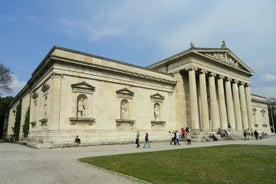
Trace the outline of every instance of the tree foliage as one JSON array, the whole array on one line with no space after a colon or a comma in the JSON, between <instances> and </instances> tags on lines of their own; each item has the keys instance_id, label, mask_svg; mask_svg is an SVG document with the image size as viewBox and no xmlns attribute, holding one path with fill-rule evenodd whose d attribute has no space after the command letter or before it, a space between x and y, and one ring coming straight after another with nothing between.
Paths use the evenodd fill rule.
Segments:
<instances>
[{"instance_id":1,"label":"tree foliage","mask_svg":"<svg viewBox=\"0 0 276 184\"><path fill-rule=\"evenodd\" d=\"M9 105L12 101L14 98L10 96L8 97L0 97L0 138L2 138L3 134L4 123L5 119L5 114L8 110L9 109Z\"/></svg>"},{"instance_id":2,"label":"tree foliage","mask_svg":"<svg viewBox=\"0 0 276 184\"><path fill-rule=\"evenodd\" d=\"M28 107L26 113L25 114L25 118L23 128L23 133L24 137L27 137L29 133L29 129L30 117L30 107Z\"/></svg>"},{"instance_id":3,"label":"tree foliage","mask_svg":"<svg viewBox=\"0 0 276 184\"><path fill-rule=\"evenodd\" d=\"M10 92L11 90L10 86L13 81L13 78L9 69L4 66L4 65L0 63L0 95L4 92Z\"/></svg>"},{"instance_id":4,"label":"tree foliage","mask_svg":"<svg viewBox=\"0 0 276 184\"><path fill-rule=\"evenodd\" d=\"M269 120L271 128L271 131L275 133L276 129L276 99L272 97L270 98L268 98L267 101L269 113Z\"/></svg>"},{"instance_id":5,"label":"tree foliage","mask_svg":"<svg viewBox=\"0 0 276 184\"><path fill-rule=\"evenodd\" d=\"M20 101L21 102L17 105L16 112L15 123L13 129L15 138L17 139L15 140L18 140L20 132L21 116L22 102Z\"/></svg>"}]
</instances>

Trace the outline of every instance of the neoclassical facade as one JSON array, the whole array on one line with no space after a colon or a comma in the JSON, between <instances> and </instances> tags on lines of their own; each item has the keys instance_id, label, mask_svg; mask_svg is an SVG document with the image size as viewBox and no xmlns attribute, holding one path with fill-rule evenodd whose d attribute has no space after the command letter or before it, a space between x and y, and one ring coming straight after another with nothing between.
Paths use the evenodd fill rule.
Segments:
<instances>
[{"instance_id":1,"label":"neoclassical facade","mask_svg":"<svg viewBox=\"0 0 276 184\"><path fill-rule=\"evenodd\" d=\"M28 108L30 108L30 126L27 141L29 145L36 147L49 147L62 146L73 142L76 135L80 137L83 144L90 145L97 144L126 143L134 140L135 133L138 129L142 133L149 132L151 140L159 141L168 139L168 132L172 130L178 130L182 127L190 127L194 136L200 136L209 132L215 131L219 128L228 129L232 134L239 133L244 129L251 129L266 132L270 132L266 98L250 94L250 77L255 74L250 68L227 48L224 41L220 48L198 48L191 44L191 48L182 52L146 67L142 67L86 53L59 47L53 47L48 54L34 71L31 78L17 96L11 105L6 128L6 137L12 136L17 106L21 104L21 125L24 125L24 118ZM24 137L21 132L20 137Z\"/></svg>"}]
</instances>

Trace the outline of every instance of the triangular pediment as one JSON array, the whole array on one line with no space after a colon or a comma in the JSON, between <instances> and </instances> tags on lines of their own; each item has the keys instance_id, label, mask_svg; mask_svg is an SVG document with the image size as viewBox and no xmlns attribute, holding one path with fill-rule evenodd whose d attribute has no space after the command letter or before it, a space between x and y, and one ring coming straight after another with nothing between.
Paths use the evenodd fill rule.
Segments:
<instances>
[{"instance_id":1,"label":"triangular pediment","mask_svg":"<svg viewBox=\"0 0 276 184\"><path fill-rule=\"evenodd\" d=\"M242 61L236 56L228 49L205 49L207 50L201 49L203 50L196 50L195 52L217 62L219 62L221 63L237 69L242 70L253 75L254 72Z\"/></svg>"},{"instance_id":2,"label":"triangular pediment","mask_svg":"<svg viewBox=\"0 0 276 184\"><path fill-rule=\"evenodd\" d=\"M117 92L115 93L120 94L132 96L135 95L133 94L135 93L130 90L126 88L123 89L115 91Z\"/></svg>"},{"instance_id":3,"label":"triangular pediment","mask_svg":"<svg viewBox=\"0 0 276 184\"><path fill-rule=\"evenodd\" d=\"M96 88L91 85L83 81L84 82L73 84L71 86L73 91L76 90L80 90L91 91L95 91L93 90Z\"/></svg>"},{"instance_id":4,"label":"triangular pediment","mask_svg":"<svg viewBox=\"0 0 276 184\"><path fill-rule=\"evenodd\" d=\"M228 49L225 45L220 48L204 48L194 47L194 46L189 49L169 57L151 65L147 67L148 69L160 71L165 72L169 72L170 68L170 67L173 63L175 66L186 65L192 60L188 59L191 55L194 58L199 58L202 62L202 64L207 64L209 63L213 65L217 65L218 67L222 67L230 69L237 70L240 72L243 72L250 76L254 75L254 71L251 69L241 60L229 49ZM175 63L180 63L178 64Z\"/></svg>"},{"instance_id":5,"label":"triangular pediment","mask_svg":"<svg viewBox=\"0 0 276 184\"><path fill-rule=\"evenodd\" d=\"M150 98L154 99L163 100L164 100L164 96L160 95L162 94L157 93L155 94L150 96Z\"/></svg>"}]
</instances>

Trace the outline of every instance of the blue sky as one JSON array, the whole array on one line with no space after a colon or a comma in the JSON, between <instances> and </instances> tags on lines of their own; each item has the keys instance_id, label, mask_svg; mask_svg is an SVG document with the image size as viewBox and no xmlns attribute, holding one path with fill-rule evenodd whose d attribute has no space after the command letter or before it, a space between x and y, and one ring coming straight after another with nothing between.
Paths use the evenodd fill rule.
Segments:
<instances>
[{"instance_id":1,"label":"blue sky","mask_svg":"<svg viewBox=\"0 0 276 184\"><path fill-rule=\"evenodd\" d=\"M190 48L189 42L193 42L197 47L220 47L222 40L226 42L227 47L253 70L256 74L251 79L251 92L266 97L276 97L276 63L275 59L276 47L276 1L271 0L162 0L80 0L2 0L0 4L0 62L11 70L15 79L13 86L13 96L19 91L30 78L32 73L54 45L102 56L141 66L147 66L160 60Z\"/></svg>"}]
</instances>

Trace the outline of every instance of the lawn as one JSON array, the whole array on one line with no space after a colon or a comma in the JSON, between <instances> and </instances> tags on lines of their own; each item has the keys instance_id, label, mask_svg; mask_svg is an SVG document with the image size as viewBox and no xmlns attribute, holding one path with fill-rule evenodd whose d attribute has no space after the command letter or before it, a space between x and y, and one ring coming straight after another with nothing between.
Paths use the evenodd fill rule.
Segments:
<instances>
[{"instance_id":1,"label":"lawn","mask_svg":"<svg viewBox=\"0 0 276 184\"><path fill-rule=\"evenodd\" d=\"M180 184L189 183L201 184L205 183L208 184L213 183L217 184L222 183L244 184L263 183L265 184L276 183L276 146L244 145L227 145L225 146L204 147L198 148L184 149L130 154L84 158L80 159L81 161L114 171L135 177L156 184Z\"/></svg>"}]
</instances>

